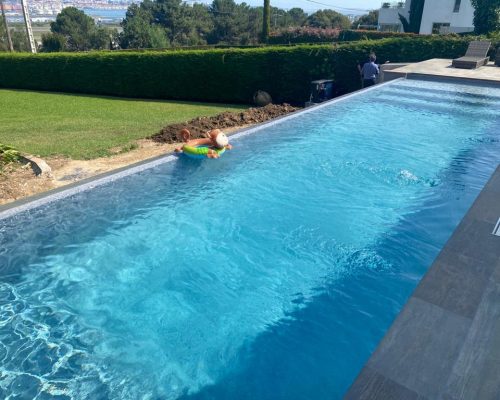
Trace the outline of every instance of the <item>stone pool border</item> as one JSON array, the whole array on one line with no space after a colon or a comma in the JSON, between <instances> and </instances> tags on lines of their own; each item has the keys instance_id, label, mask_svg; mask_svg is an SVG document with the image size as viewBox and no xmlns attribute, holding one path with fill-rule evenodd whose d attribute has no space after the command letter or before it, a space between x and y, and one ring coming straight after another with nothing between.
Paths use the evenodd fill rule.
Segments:
<instances>
[{"instance_id":1,"label":"stone pool border","mask_svg":"<svg viewBox=\"0 0 500 400\"><path fill-rule=\"evenodd\" d=\"M76 182L68 185L57 188L31 196L0 206L0 221L13 216L19 213L33 209L97 187L169 162L176 160L178 156L173 153L167 153L167 154L151 158ZM405 78L397 79L344 95L322 103L296 111L291 113L250 127L239 130L229 135L233 141L251 134L257 131L303 114L331 105L331 104L344 101L352 97L358 96L386 85L390 85L397 81L404 80Z\"/></svg>"}]
</instances>

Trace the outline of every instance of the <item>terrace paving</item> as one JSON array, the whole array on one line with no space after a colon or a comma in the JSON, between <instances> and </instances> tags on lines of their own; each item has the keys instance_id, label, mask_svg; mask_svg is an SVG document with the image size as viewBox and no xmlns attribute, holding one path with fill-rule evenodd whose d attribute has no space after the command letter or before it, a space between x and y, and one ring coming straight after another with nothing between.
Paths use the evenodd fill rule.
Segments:
<instances>
[{"instance_id":1,"label":"terrace paving","mask_svg":"<svg viewBox=\"0 0 500 400\"><path fill-rule=\"evenodd\" d=\"M474 70L454 68L451 65L453 60L447 59L432 59L421 62L409 64L392 69L395 65L388 64L381 66L384 73L384 81L387 81L403 77L414 78L419 78L430 77L444 79L460 79L484 82L491 84L500 84L500 67L495 66L493 62L489 62L487 65Z\"/></svg>"},{"instance_id":2,"label":"terrace paving","mask_svg":"<svg viewBox=\"0 0 500 400\"><path fill-rule=\"evenodd\" d=\"M467 399L496 400L500 398L500 296L500 237L492 234L500 217L500 170L499 166L423 279L345 396L346 400L434 399L451 400Z\"/></svg>"}]
</instances>

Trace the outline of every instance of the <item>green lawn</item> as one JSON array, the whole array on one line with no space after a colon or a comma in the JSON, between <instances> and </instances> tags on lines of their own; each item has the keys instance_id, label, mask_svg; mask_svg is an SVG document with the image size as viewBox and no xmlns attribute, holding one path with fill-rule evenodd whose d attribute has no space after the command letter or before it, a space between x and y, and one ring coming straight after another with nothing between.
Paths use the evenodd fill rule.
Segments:
<instances>
[{"instance_id":1,"label":"green lawn","mask_svg":"<svg viewBox=\"0 0 500 400\"><path fill-rule=\"evenodd\" d=\"M198 116L211 116L227 110L237 111L242 110L242 106L218 104L195 103L130 99L54 93L8 90L0 89L0 143L11 145L20 151L42 156L63 155L75 159L89 159L110 154L108 149L120 147L127 148L134 140L150 136L160 130L163 126L188 120Z\"/></svg>"}]
</instances>

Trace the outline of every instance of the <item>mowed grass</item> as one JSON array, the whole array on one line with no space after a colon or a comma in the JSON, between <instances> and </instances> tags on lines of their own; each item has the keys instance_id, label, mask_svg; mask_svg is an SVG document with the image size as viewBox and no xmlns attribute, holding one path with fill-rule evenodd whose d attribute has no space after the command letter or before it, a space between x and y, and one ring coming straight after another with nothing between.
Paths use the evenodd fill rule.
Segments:
<instances>
[{"instance_id":1,"label":"mowed grass","mask_svg":"<svg viewBox=\"0 0 500 400\"><path fill-rule=\"evenodd\" d=\"M110 154L110 149L131 148L134 140L149 137L168 124L183 122L199 116L211 116L226 111L239 111L245 108L240 105L212 104L118 98L71 94L53 93L0 89L0 142L14 147L20 151L44 157L60 155L76 159L90 159Z\"/></svg>"}]
</instances>

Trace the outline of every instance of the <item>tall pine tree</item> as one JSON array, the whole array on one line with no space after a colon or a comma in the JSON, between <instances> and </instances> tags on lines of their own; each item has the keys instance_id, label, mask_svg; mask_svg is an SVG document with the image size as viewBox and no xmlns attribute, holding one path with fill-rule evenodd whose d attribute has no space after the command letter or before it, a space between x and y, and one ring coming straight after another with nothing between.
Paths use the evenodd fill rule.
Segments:
<instances>
[{"instance_id":1,"label":"tall pine tree","mask_svg":"<svg viewBox=\"0 0 500 400\"><path fill-rule=\"evenodd\" d=\"M262 39L263 42L267 42L269 38L270 28L270 0L264 0L263 20Z\"/></svg>"}]
</instances>

